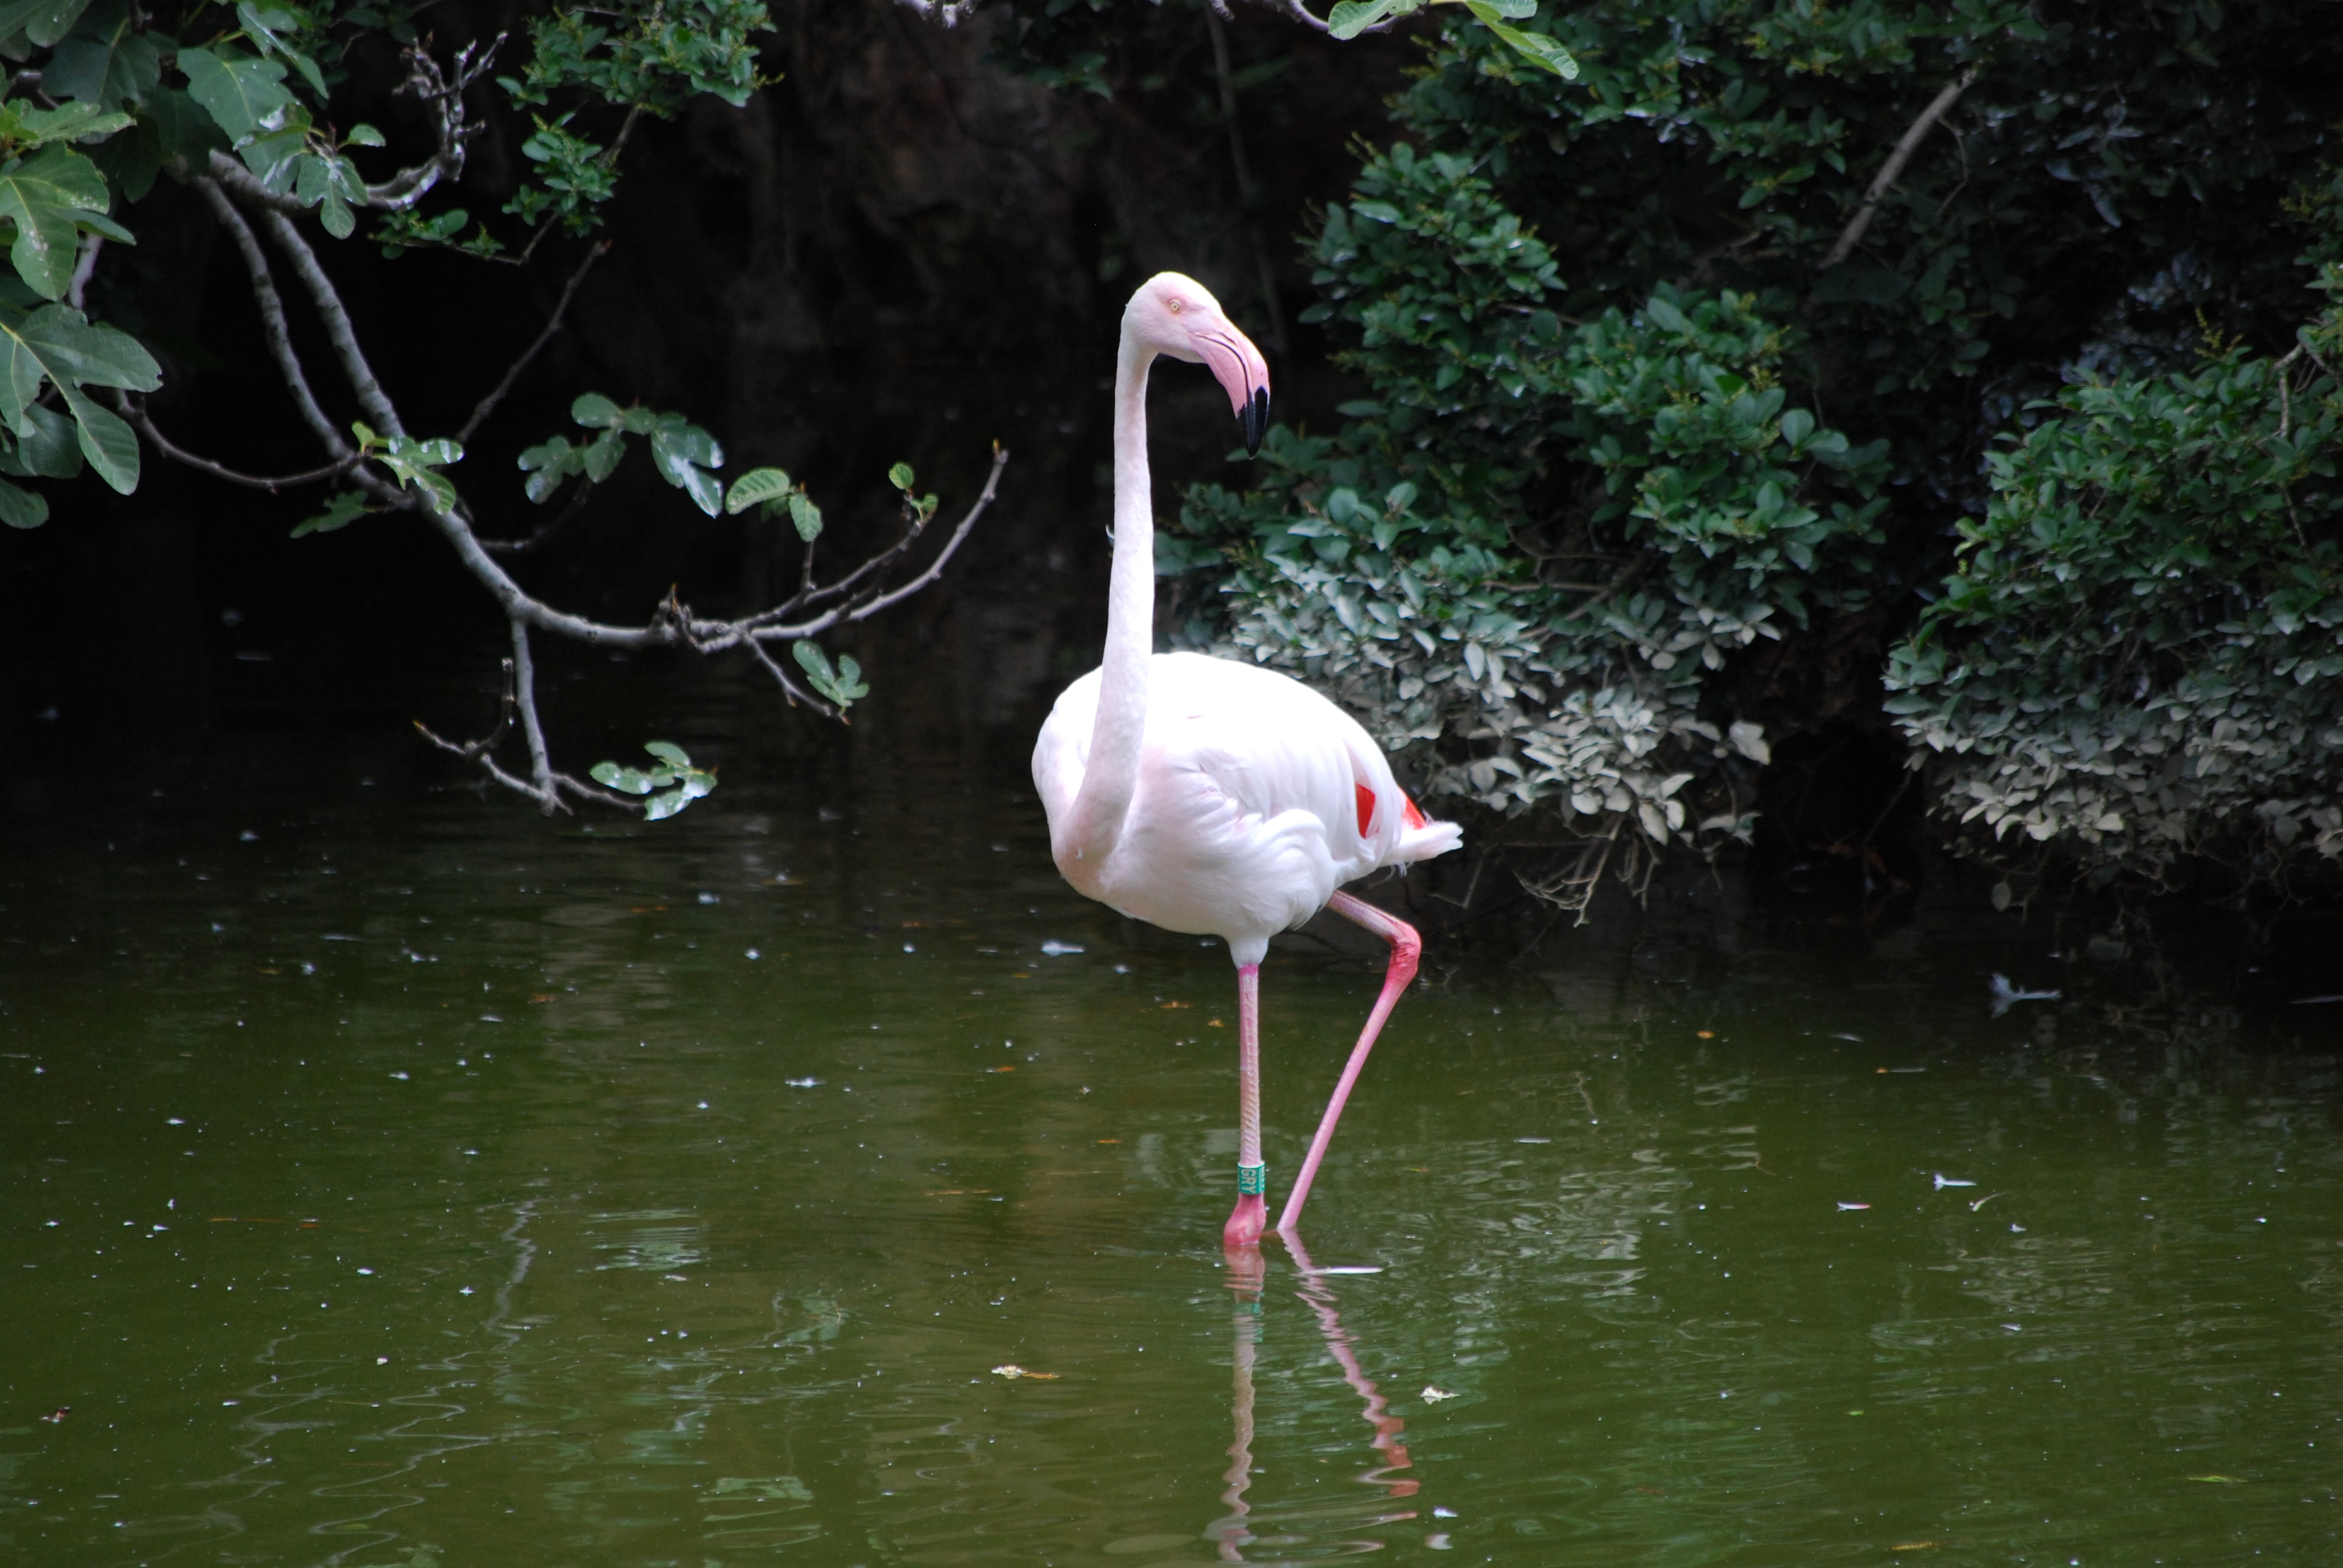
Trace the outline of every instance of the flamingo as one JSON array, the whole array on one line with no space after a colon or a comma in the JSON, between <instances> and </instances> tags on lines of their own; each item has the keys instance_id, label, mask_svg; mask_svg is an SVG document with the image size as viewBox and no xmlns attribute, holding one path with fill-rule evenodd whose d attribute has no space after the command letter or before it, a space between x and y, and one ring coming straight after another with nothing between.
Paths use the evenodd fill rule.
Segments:
<instances>
[{"instance_id":1,"label":"flamingo","mask_svg":"<svg viewBox=\"0 0 2343 1568\"><path fill-rule=\"evenodd\" d=\"M1437 856L1459 845L1458 826L1427 819L1395 782L1388 761L1360 724L1319 693L1282 674L1227 658L1152 651L1153 531L1144 405L1150 368L1157 356L1207 365L1228 394L1249 451L1257 451L1269 417L1268 374L1262 357L1200 284L1167 272L1141 286L1123 314L1114 397L1114 537L1103 663L1063 691L1037 739L1032 773L1050 823L1054 862L1074 889L1126 914L1176 932L1222 937L1237 969L1240 1030L1239 1197L1222 1234L1231 1250L1256 1246L1265 1228L1267 1180L1260 1141L1259 970L1270 939L1329 908L1386 940L1392 949L1383 989L1332 1095L1277 1224L1289 1242L1344 1104L1383 1024L1417 969L1422 941L1413 927L1339 889L1379 869Z\"/></svg>"}]
</instances>

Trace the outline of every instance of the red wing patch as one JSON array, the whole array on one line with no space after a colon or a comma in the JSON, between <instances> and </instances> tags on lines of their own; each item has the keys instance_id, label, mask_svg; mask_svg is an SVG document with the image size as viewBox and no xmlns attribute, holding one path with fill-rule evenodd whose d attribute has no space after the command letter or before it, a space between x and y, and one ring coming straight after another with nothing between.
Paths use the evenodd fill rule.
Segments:
<instances>
[{"instance_id":1,"label":"red wing patch","mask_svg":"<svg viewBox=\"0 0 2343 1568\"><path fill-rule=\"evenodd\" d=\"M1403 820L1406 827L1412 829L1423 829L1427 824L1427 819L1413 800L1403 797L1404 806Z\"/></svg>"},{"instance_id":2,"label":"red wing patch","mask_svg":"<svg viewBox=\"0 0 2343 1568\"><path fill-rule=\"evenodd\" d=\"M1363 839L1370 836L1377 805L1375 794L1364 783L1354 783L1358 832Z\"/></svg>"}]
</instances>

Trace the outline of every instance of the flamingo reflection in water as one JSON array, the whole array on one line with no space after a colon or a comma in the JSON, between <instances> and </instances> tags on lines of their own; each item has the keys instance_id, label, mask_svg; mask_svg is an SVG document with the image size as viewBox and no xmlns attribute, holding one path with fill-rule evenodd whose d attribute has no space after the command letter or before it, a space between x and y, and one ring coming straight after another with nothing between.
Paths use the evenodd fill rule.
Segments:
<instances>
[{"instance_id":1,"label":"flamingo reflection in water","mask_svg":"<svg viewBox=\"0 0 2343 1568\"><path fill-rule=\"evenodd\" d=\"M1310 1523L1352 1530L1373 1530L1419 1518L1419 1510L1394 1506L1420 1490L1403 1437L1404 1423L1361 1366L1353 1337L1339 1320L1337 1302L1325 1271L1315 1267L1299 1236L1288 1231L1282 1237L1303 1281L1295 1295L1313 1312L1320 1333L1347 1383L1363 1402L1362 1417L1374 1431L1369 1445L1379 1456L1378 1462L1354 1478L1359 1483L1384 1489L1382 1497L1310 1511ZM1238 1296L1233 1319L1232 1440L1222 1501L1228 1512L1206 1530L1223 1562L1276 1561L1279 1547L1300 1543L1289 1533L1263 1536L1254 1529L1253 1503L1247 1498L1252 1477L1255 1426L1255 1364L1261 1341L1266 1265L1257 1248L1232 1248L1227 1254L1230 1287ZM1350 1551L1381 1550L1383 1541L1358 1540L1341 1543ZM1271 1548L1268 1558L1248 1558L1244 1550L1258 1543ZM1318 1539L1311 1543L1321 1553L1335 1543Z\"/></svg>"}]
</instances>

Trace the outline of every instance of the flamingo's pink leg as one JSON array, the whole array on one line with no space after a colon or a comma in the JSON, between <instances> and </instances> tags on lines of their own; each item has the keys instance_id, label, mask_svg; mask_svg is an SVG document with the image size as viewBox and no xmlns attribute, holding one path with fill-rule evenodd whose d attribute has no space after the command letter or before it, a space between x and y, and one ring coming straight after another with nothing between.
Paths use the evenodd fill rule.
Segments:
<instances>
[{"instance_id":1,"label":"flamingo's pink leg","mask_svg":"<svg viewBox=\"0 0 2343 1568\"><path fill-rule=\"evenodd\" d=\"M1290 1235L1293 1231L1347 1099L1396 1000L1417 972L1422 939L1412 926L1348 894L1336 891L1328 908L1383 938L1393 945L1386 980L1359 1040L1335 1087L1277 1225L1280 1233Z\"/></svg>"},{"instance_id":2,"label":"flamingo's pink leg","mask_svg":"<svg viewBox=\"0 0 2343 1568\"><path fill-rule=\"evenodd\" d=\"M1248 963L1238 968L1240 1030L1240 1196L1224 1229L1224 1247L1232 1250L1256 1246L1266 1225L1265 1177L1260 1131L1259 1003L1259 966Z\"/></svg>"}]
</instances>

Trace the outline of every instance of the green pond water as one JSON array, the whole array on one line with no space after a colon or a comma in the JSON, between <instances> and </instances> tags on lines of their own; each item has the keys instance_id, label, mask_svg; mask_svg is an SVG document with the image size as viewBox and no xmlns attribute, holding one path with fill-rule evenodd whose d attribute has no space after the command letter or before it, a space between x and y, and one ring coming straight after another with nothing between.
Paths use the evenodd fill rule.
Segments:
<instances>
[{"instance_id":1,"label":"green pond water","mask_svg":"<svg viewBox=\"0 0 2343 1568\"><path fill-rule=\"evenodd\" d=\"M1219 948L1134 928L1061 887L1031 799L943 774L763 797L735 785L672 823L546 823L510 803L338 781L303 809L226 792L56 816L11 840L0 892L0 1563L30 1564L670 1565L1311 1563L1342 1557L1504 1564L2329 1563L2343 1560L2343 1151L2335 1118L2342 1011L2218 957L2187 1000L2134 955L2085 959L2077 925L1924 909L1896 929L1747 907L1717 888L1521 950L1439 939L1356 1094L1305 1221L1306 1261L1272 1242L1251 1271L1222 1258L1235 1126L1232 975ZM1373 953L1338 932L1282 948L1264 971L1272 1191L1288 1180L1380 972ZM1993 971L2066 994L1990 1012Z\"/></svg>"}]
</instances>

